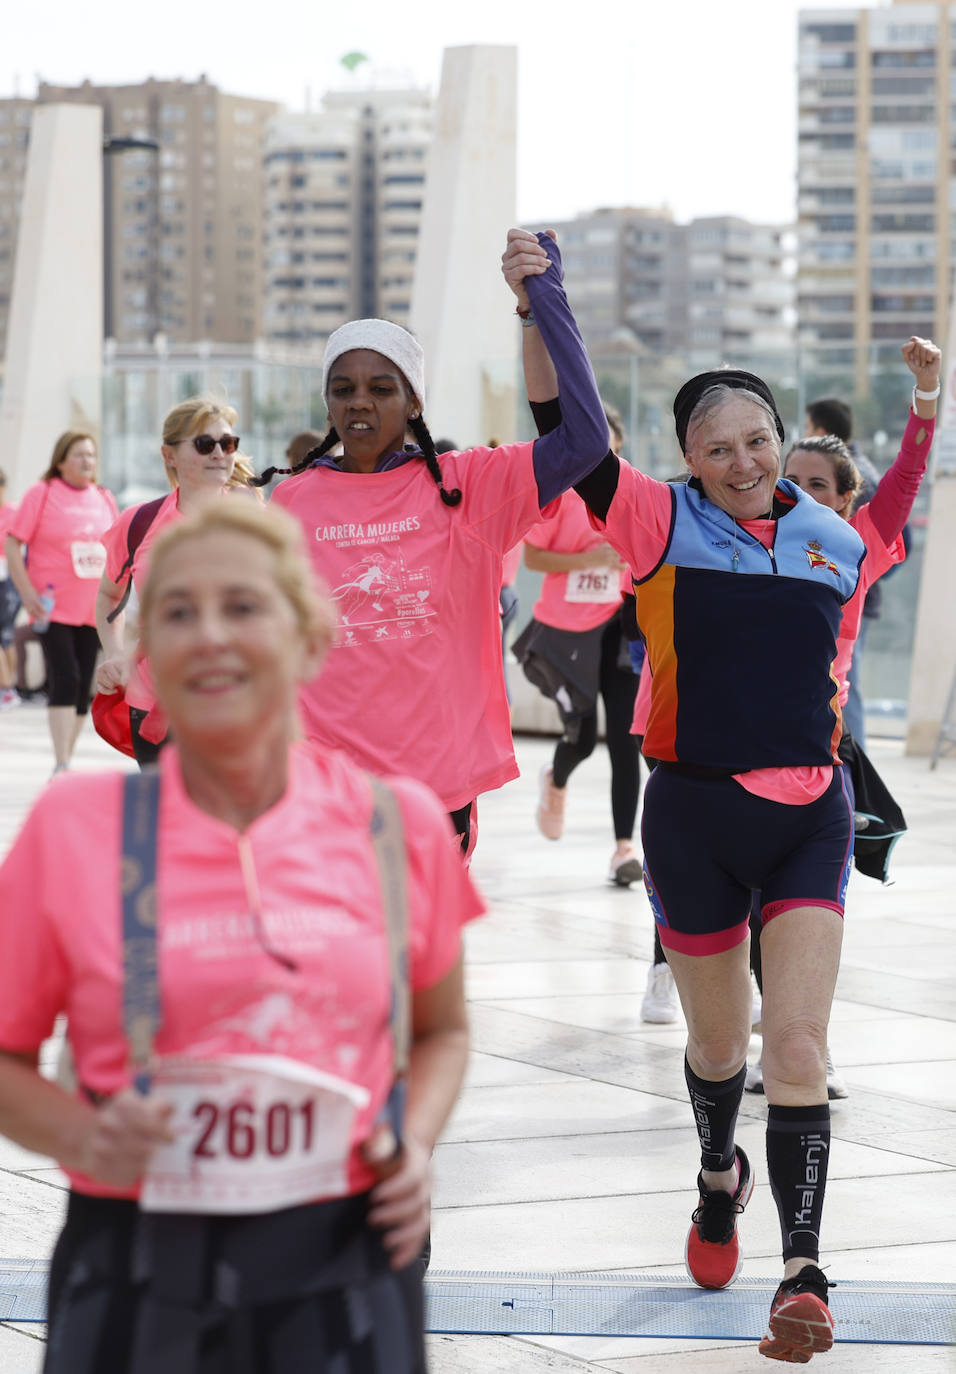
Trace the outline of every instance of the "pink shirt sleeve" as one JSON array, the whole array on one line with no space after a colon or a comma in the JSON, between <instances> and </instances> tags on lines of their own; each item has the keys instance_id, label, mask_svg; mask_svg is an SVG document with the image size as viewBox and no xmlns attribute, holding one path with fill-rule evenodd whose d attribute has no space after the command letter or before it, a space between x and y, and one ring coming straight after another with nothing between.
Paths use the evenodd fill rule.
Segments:
<instances>
[{"instance_id":1,"label":"pink shirt sleeve","mask_svg":"<svg viewBox=\"0 0 956 1374\"><path fill-rule=\"evenodd\" d=\"M44 498L48 495L48 483L36 483L25 492L10 524L9 532L22 543L29 543L35 534L37 523L45 502Z\"/></svg>"},{"instance_id":2,"label":"pink shirt sleeve","mask_svg":"<svg viewBox=\"0 0 956 1374\"><path fill-rule=\"evenodd\" d=\"M124 511L102 536L101 540L106 550L106 575L115 583L119 582L122 569L128 558L128 530L137 506L132 506Z\"/></svg>"},{"instance_id":3,"label":"pink shirt sleeve","mask_svg":"<svg viewBox=\"0 0 956 1374\"><path fill-rule=\"evenodd\" d=\"M884 544L889 545L901 532L909 516L927 466L935 428L935 420L922 420L911 408L897 458L881 479L872 499L853 514L852 524L863 510L867 510L875 531Z\"/></svg>"},{"instance_id":4,"label":"pink shirt sleeve","mask_svg":"<svg viewBox=\"0 0 956 1374\"><path fill-rule=\"evenodd\" d=\"M0 869L0 946L4 950L0 965L0 1049L20 1054L36 1050L52 1031L55 1018L67 1005L69 972L53 918L51 882L55 888L55 876L62 868L58 854L60 789L55 784L40 795Z\"/></svg>"},{"instance_id":5,"label":"pink shirt sleeve","mask_svg":"<svg viewBox=\"0 0 956 1374\"><path fill-rule=\"evenodd\" d=\"M533 465L533 442L500 445L497 449L477 448L462 453L442 455L446 488L459 487L464 495L459 512L474 535L503 555L526 536L527 531L544 517L549 519L555 503L541 511L538 504L538 488Z\"/></svg>"},{"instance_id":6,"label":"pink shirt sleeve","mask_svg":"<svg viewBox=\"0 0 956 1374\"><path fill-rule=\"evenodd\" d=\"M670 532L674 497L671 485L651 478L632 467L622 459L618 459L619 465L618 485L605 522L590 512L591 527L605 534L608 541L622 556L629 566L636 582L646 577L657 565L666 548Z\"/></svg>"}]
</instances>

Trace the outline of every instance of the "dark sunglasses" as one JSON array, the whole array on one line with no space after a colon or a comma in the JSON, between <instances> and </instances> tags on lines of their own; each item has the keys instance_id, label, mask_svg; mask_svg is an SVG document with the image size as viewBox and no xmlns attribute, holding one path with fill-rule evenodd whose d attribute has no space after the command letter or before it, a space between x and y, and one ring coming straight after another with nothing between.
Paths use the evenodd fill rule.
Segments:
<instances>
[{"instance_id":1,"label":"dark sunglasses","mask_svg":"<svg viewBox=\"0 0 956 1374\"><path fill-rule=\"evenodd\" d=\"M203 456L208 456L212 454L218 444L224 455L230 455L237 451L240 441L239 435L228 434L216 439L207 434L201 434L192 437L190 441L198 453Z\"/></svg>"}]
</instances>

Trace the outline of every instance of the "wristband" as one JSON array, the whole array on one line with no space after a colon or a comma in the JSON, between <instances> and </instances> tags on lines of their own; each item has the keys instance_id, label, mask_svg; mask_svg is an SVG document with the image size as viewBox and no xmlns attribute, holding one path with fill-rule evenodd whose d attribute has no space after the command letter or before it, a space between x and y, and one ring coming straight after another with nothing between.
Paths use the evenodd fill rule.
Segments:
<instances>
[{"instance_id":1,"label":"wristband","mask_svg":"<svg viewBox=\"0 0 956 1374\"><path fill-rule=\"evenodd\" d=\"M532 327L536 324L530 305L526 310L517 305L515 312L518 316L523 327Z\"/></svg>"},{"instance_id":2,"label":"wristband","mask_svg":"<svg viewBox=\"0 0 956 1374\"><path fill-rule=\"evenodd\" d=\"M914 410L916 400L931 401L935 400L941 395L941 385L939 381L933 391L923 391L914 385L913 392Z\"/></svg>"}]
</instances>

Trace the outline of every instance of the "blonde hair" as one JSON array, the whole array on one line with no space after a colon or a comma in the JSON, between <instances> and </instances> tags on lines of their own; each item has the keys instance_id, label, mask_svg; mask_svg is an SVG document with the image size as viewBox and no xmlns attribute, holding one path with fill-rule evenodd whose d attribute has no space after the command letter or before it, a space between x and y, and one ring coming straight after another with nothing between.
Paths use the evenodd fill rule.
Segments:
<instances>
[{"instance_id":1,"label":"blonde hair","mask_svg":"<svg viewBox=\"0 0 956 1374\"><path fill-rule=\"evenodd\" d=\"M243 500L214 500L203 505L201 509L172 524L162 532L151 547L149 572L140 596L140 622L145 636L153 605L160 566L187 542L219 533L232 534L257 540L273 554L275 581L293 610L303 640L311 648L326 648L333 638L336 621L330 601L317 593L300 525L282 510Z\"/></svg>"},{"instance_id":2,"label":"blonde hair","mask_svg":"<svg viewBox=\"0 0 956 1374\"><path fill-rule=\"evenodd\" d=\"M55 442L54 449L48 467L40 477L40 481L48 482L61 475L59 468L68 455L70 450L75 443L88 440L92 442L98 456L98 446L94 435L87 431L74 431L70 430L61 434Z\"/></svg>"},{"instance_id":3,"label":"blonde hair","mask_svg":"<svg viewBox=\"0 0 956 1374\"><path fill-rule=\"evenodd\" d=\"M172 447L202 431L206 425L221 419L233 429L237 423L238 415L234 408L209 396L200 395L189 398L173 408L166 416L163 424L162 445ZM251 460L237 452L227 486L248 488L262 499L258 492L251 485L251 479L255 474ZM166 467L168 479L174 489L179 485L176 473L167 462Z\"/></svg>"}]
</instances>

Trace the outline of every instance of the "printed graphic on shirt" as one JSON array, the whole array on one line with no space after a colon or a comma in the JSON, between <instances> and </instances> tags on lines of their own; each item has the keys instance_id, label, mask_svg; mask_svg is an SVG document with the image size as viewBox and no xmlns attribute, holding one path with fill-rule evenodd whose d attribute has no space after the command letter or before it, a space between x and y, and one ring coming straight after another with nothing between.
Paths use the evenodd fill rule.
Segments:
<instances>
[{"instance_id":1,"label":"printed graphic on shirt","mask_svg":"<svg viewBox=\"0 0 956 1374\"><path fill-rule=\"evenodd\" d=\"M432 597L432 577L430 567L410 568L400 547L389 550L377 543L340 572L340 582L330 590L330 598L336 610L341 628L336 644L339 648L396 638L406 639L422 637L434 632L433 619L437 612Z\"/></svg>"},{"instance_id":2,"label":"printed graphic on shirt","mask_svg":"<svg viewBox=\"0 0 956 1374\"><path fill-rule=\"evenodd\" d=\"M823 551L819 541L812 540L807 543L806 554L809 566L813 569L823 569L831 572L839 578L839 569L836 563L829 559Z\"/></svg>"}]
</instances>

